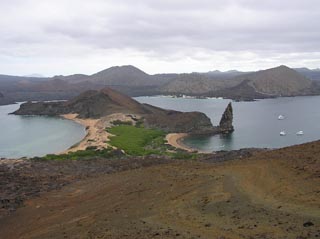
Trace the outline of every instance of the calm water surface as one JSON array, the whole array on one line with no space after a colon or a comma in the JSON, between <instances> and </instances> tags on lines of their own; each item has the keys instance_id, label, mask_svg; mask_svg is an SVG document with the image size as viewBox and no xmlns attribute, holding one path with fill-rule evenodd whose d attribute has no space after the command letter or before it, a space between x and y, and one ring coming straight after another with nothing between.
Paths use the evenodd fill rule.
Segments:
<instances>
[{"instance_id":1,"label":"calm water surface","mask_svg":"<svg viewBox=\"0 0 320 239\"><path fill-rule=\"evenodd\" d=\"M36 156L42 156L47 154L60 152L68 148L82 139L85 135L85 131L84 127L72 121L51 117L29 116L25 116L7 115L19 108L19 104L12 105L0 106L0 157L11 158L17 158L25 156L29 157Z\"/></svg>"},{"instance_id":2,"label":"calm water surface","mask_svg":"<svg viewBox=\"0 0 320 239\"><path fill-rule=\"evenodd\" d=\"M234 124L235 130L231 135L227 136L196 137L185 139L184 144L203 150L211 151L214 150L229 150L252 147L263 148L278 148L312 141L320 139L320 96L314 96L312 97L293 97L261 100L253 102L233 102L234 116ZM213 124L217 125L223 112L230 100L218 99L189 99L177 98L155 97L136 97L139 102L147 103L164 108L182 111L199 111L204 113L210 117ZM301 130L305 132L303 136L297 136L296 132ZM280 137L279 133L284 130L288 135ZM284 120L277 120L280 114L286 117Z\"/></svg>"}]
</instances>

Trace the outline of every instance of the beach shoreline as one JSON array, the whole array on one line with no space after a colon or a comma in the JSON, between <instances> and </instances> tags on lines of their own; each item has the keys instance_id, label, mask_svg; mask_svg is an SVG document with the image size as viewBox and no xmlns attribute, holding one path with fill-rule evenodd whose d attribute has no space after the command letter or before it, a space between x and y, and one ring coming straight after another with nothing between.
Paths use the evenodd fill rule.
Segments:
<instances>
[{"instance_id":1,"label":"beach shoreline","mask_svg":"<svg viewBox=\"0 0 320 239\"><path fill-rule=\"evenodd\" d=\"M60 116L65 119L70 120L71 120L85 127L86 133L85 137L80 141L67 149L57 154L65 154L71 152L75 152L81 150L85 150L89 147L95 147L98 149L103 149L111 146L106 143L107 142L110 135L105 129L103 126L102 121L101 119L83 119L77 118L78 114L65 114Z\"/></svg>"},{"instance_id":2,"label":"beach shoreline","mask_svg":"<svg viewBox=\"0 0 320 239\"><path fill-rule=\"evenodd\" d=\"M190 136L188 133L170 133L166 135L166 140L168 144L178 149L180 149L184 150L188 152L194 152L199 150L192 148L188 146L183 143L183 139Z\"/></svg>"}]
</instances>

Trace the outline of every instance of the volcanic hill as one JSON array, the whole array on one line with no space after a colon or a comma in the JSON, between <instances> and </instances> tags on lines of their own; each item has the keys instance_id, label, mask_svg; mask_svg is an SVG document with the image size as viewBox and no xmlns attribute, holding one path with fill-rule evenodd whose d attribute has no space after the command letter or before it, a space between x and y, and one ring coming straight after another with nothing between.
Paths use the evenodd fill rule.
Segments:
<instances>
[{"instance_id":1,"label":"volcanic hill","mask_svg":"<svg viewBox=\"0 0 320 239\"><path fill-rule=\"evenodd\" d=\"M213 134L222 132L224 133L229 132L230 125L232 125L232 115L229 117L223 118L224 121L230 121L219 125L227 125L229 128L224 128L219 126L215 127L212 124L210 120L204 113L198 112L182 112L171 110L166 110L146 104L142 104L131 98L123 94L109 88L106 88L99 91L92 90L87 91L68 101L50 102L39 102L35 103L29 102L22 104L18 110L14 112L14 114L21 115L40 115L57 116L67 114L77 114L79 118L89 118L98 119L102 117L116 113L131 114L137 115L143 119L146 127L162 129L167 132L202 134ZM231 104L227 110L230 111Z\"/></svg>"}]
</instances>

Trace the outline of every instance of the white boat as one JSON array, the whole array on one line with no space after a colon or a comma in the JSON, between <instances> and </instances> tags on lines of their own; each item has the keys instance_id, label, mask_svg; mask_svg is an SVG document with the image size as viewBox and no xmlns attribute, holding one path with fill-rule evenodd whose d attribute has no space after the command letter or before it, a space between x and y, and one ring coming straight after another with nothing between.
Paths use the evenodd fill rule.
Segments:
<instances>
[{"instance_id":1,"label":"white boat","mask_svg":"<svg viewBox=\"0 0 320 239\"><path fill-rule=\"evenodd\" d=\"M279 115L278 118L278 120L283 120L285 117L283 115Z\"/></svg>"},{"instance_id":2,"label":"white boat","mask_svg":"<svg viewBox=\"0 0 320 239\"><path fill-rule=\"evenodd\" d=\"M285 131L281 131L280 134L280 136L285 136L286 134L286 132Z\"/></svg>"},{"instance_id":3,"label":"white boat","mask_svg":"<svg viewBox=\"0 0 320 239\"><path fill-rule=\"evenodd\" d=\"M299 136L300 136L304 134L304 132L303 131L299 131L295 134Z\"/></svg>"}]
</instances>

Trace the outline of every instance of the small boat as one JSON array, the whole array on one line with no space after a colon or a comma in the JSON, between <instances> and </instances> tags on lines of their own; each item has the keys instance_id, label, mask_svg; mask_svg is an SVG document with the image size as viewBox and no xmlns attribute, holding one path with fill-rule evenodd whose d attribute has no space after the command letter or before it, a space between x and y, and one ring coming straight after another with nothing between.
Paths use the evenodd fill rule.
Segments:
<instances>
[{"instance_id":1,"label":"small boat","mask_svg":"<svg viewBox=\"0 0 320 239\"><path fill-rule=\"evenodd\" d=\"M280 136L285 136L286 134L286 132L285 131L281 131L280 134Z\"/></svg>"},{"instance_id":2,"label":"small boat","mask_svg":"<svg viewBox=\"0 0 320 239\"><path fill-rule=\"evenodd\" d=\"M304 135L304 132L303 131L299 131L295 134L299 136Z\"/></svg>"},{"instance_id":3,"label":"small boat","mask_svg":"<svg viewBox=\"0 0 320 239\"><path fill-rule=\"evenodd\" d=\"M283 115L279 115L278 118L278 120L283 120L285 117Z\"/></svg>"}]
</instances>

